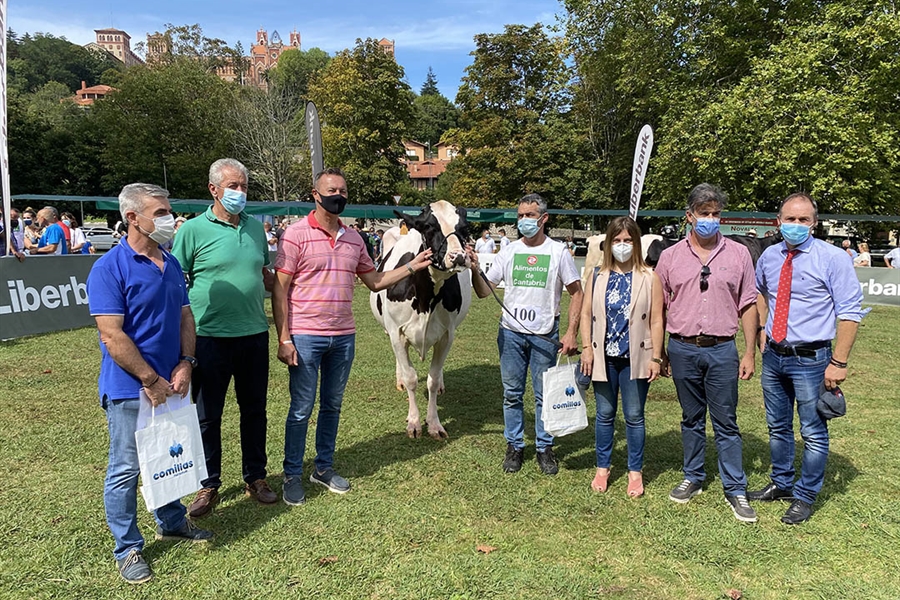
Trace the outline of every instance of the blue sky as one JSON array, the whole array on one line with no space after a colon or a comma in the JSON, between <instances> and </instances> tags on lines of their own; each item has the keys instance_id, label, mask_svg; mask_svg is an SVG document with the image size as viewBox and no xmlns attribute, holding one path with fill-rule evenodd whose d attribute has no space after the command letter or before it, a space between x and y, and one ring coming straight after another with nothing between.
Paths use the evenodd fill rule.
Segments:
<instances>
[{"instance_id":1,"label":"blue sky","mask_svg":"<svg viewBox=\"0 0 900 600\"><path fill-rule=\"evenodd\" d=\"M518 23L530 25L536 22L553 25L562 8L558 0L435 0L428 2L341 0L320 3L274 0L259 1L159 0L139 3L105 0L9 0L9 26L19 34L41 32L65 37L75 43L84 44L95 40L94 29L113 27L124 30L132 36L132 45L145 38L146 34L163 29L166 22L178 25L199 23L208 37L219 37L232 44L241 41L246 49L253 42L258 28L279 32L285 43L291 30L300 31L302 48L320 47L331 54L353 45L356 38L395 39L397 60L404 67L409 85L418 92L430 65L437 76L442 93L453 100L465 67L470 65L474 34L500 32L505 24Z\"/></svg>"}]
</instances>

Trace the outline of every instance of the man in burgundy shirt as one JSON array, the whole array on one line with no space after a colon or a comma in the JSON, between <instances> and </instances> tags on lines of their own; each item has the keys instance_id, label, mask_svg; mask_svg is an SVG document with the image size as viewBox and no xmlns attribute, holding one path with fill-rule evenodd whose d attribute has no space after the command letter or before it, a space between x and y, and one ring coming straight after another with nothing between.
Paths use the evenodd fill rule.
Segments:
<instances>
[{"instance_id":1,"label":"man in burgundy shirt","mask_svg":"<svg viewBox=\"0 0 900 600\"><path fill-rule=\"evenodd\" d=\"M653 328L654 362L665 361L663 326L669 333L668 358L682 410L682 438L684 450L684 480L669 494L672 501L684 504L701 492L704 476L706 412L710 413L718 455L718 465L726 499L739 521L755 522L758 518L746 499L746 478L742 464L742 441L736 419L738 393L737 380L752 378L755 362L755 342L758 324L754 268L748 250L742 245L727 239L719 233L719 220L727 198L722 190L705 182L694 188L689 195L686 217L691 227L690 236L662 252L656 269L655 302L664 306L664 320ZM739 358L735 342L739 321L746 341L743 356Z\"/></svg>"}]
</instances>

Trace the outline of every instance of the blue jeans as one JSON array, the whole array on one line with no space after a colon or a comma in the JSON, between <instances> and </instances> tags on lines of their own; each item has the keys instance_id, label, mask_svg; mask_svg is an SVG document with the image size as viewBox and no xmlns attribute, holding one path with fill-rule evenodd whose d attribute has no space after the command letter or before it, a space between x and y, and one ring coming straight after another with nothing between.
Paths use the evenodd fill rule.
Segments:
<instances>
[{"instance_id":1,"label":"blue jeans","mask_svg":"<svg viewBox=\"0 0 900 600\"><path fill-rule=\"evenodd\" d=\"M829 447L829 437L826 421L820 417L816 408L819 392L832 352L830 346L815 350L816 357L781 356L769 351L763 353L761 381L766 412L772 468L771 479L776 486L784 490L793 490L794 497L812 505L823 484ZM794 483L795 471L794 467L795 445L793 426L793 411L795 401L800 423L800 433L804 442L800 478Z\"/></svg>"},{"instance_id":2,"label":"blue jeans","mask_svg":"<svg viewBox=\"0 0 900 600\"><path fill-rule=\"evenodd\" d=\"M285 456L283 464L285 477L293 477L302 475L309 420L314 408L320 369L321 374L320 405L316 429L316 450L315 467L321 473L332 466L343 396L348 379L355 352L355 334L338 336L293 335L292 339L298 354L298 365L289 367L291 400L285 426Z\"/></svg>"},{"instance_id":3,"label":"blue jeans","mask_svg":"<svg viewBox=\"0 0 900 600\"><path fill-rule=\"evenodd\" d=\"M535 435L537 451L542 451L553 446L553 437L544 430L541 420L543 383L542 378L545 371L556 364L558 350L556 346L534 335L519 333L500 327L498 335L501 375L504 394L504 434L507 441L517 449L524 449L524 405L523 400L526 383L526 377L529 367L535 398ZM552 330L545 336L551 339L558 340L559 319L557 318Z\"/></svg>"},{"instance_id":4,"label":"blue jeans","mask_svg":"<svg viewBox=\"0 0 900 600\"><path fill-rule=\"evenodd\" d=\"M116 542L114 555L117 560L124 558L134 549L142 552L144 541L137 524L137 490L140 471L135 436L139 407L138 399L105 401L105 408L110 439L108 465L104 488L104 501L107 523ZM167 531L177 530L184 527L186 510L182 503L178 500L157 509L154 513L157 524Z\"/></svg>"},{"instance_id":5,"label":"blue jeans","mask_svg":"<svg viewBox=\"0 0 900 600\"><path fill-rule=\"evenodd\" d=\"M644 410L649 387L648 379L631 379L630 358L606 357L605 363L607 382L594 381L594 392L597 408L595 428L596 464L598 468L609 468L611 464L615 420L618 394L621 389L623 415L625 421L629 471L642 471L645 440Z\"/></svg>"},{"instance_id":6,"label":"blue jeans","mask_svg":"<svg viewBox=\"0 0 900 600\"><path fill-rule=\"evenodd\" d=\"M704 467L706 436L705 429L707 409L710 414L718 456L718 469L726 496L746 495L746 478L742 464L742 440L737 423L736 410L738 395L739 359L735 343L727 342L704 348L670 338L668 350L673 379L683 412L681 425L684 456L683 470L685 478L694 483L700 483L706 479Z\"/></svg>"}]
</instances>

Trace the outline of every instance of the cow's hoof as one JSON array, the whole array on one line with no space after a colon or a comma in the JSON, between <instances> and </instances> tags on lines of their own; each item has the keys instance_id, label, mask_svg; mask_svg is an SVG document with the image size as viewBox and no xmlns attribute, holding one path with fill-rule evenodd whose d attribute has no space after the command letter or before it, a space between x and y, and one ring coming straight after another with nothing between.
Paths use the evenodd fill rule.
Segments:
<instances>
[{"instance_id":1,"label":"cow's hoof","mask_svg":"<svg viewBox=\"0 0 900 600\"><path fill-rule=\"evenodd\" d=\"M396 384L396 389L401 392L405 390L405 386L400 382L398 381Z\"/></svg>"},{"instance_id":2,"label":"cow's hoof","mask_svg":"<svg viewBox=\"0 0 900 600\"><path fill-rule=\"evenodd\" d=\"M407 434L409 438L414 439L421 437L422 433L421 425L418 423L410 423L407 427Z\"/></svg>"},{"instance_id":3,"label":"cow's hoof","mask_svg":"<svg viewBox=\"0 0 900 600\"><path fill-rule=\"evenodd\" d=\"M444 428L440 426L436 428L429 428L429 433L432 438L436 440L445 440L449 437L447 433Z\"/></svg>"}]
</instances>

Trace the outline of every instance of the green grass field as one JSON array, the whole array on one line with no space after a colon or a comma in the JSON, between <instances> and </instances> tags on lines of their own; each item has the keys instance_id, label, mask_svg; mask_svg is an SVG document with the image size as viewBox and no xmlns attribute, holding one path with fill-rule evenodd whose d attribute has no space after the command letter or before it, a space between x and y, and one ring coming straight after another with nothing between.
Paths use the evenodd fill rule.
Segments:
<instances>
[{"instance_id":1,"label":"green grass field","mask_svg":"<svg viewBox=\"0 0 900 600\"><path fill-rule=\"evenodd\" d=\"M735 520L720 491L710 428L706 491L685 506L667 500L668 491L681 480L680 411L671 380L652 384L648 403L644 498L626 498L624 427L619 416L610 491L601 496L588 489L594 470L593 417L589 429L558 440L559 476L541 476L530 445L522 472L507 476L500 469L504 448L496 332L500 309L491 299L477 301L460 331L445 370L446 392L439 405L449 441L411 440L405 436L406 395L394 389L394 366L388 340L369 313L367 294L360 286L356 296L357 356L345 399L335 467L353 483L353 492L341 497L308 484L305 506L259 506L242 494L236 408L232 395L226 411L223 501L203 525L217 532L217 540L207 547L149 541L145 553L155 570L156 580L133 589L118 578L111 555L112 540L104 521L102 491L108 445L104 415L98 404L96 386L99 363L96 331L87 329L0 343L0 527L0 597L7 598L515 598L724 598L741 592L743 598L896 598L900 593L900 510L897 359L900 346L900 310L877 306L863 322L844 389L849 403L849 416L832 422L832 443L825 485L810 523L789 528L778 521L786 505L757 505L760 521L752 526ZM739 422L744 436L744 462L752 490L768 482L768 445L758 376L740 386ZM287 368L276 360L273 337L269 403L269 481L279 494L285 417L289 399ZM139 500L142 532L152 541L154 522ZM487 554L477 551L479 544L496 548ZM315 453L309 436L308 464Z\"/></svg>"}]
</instances>

